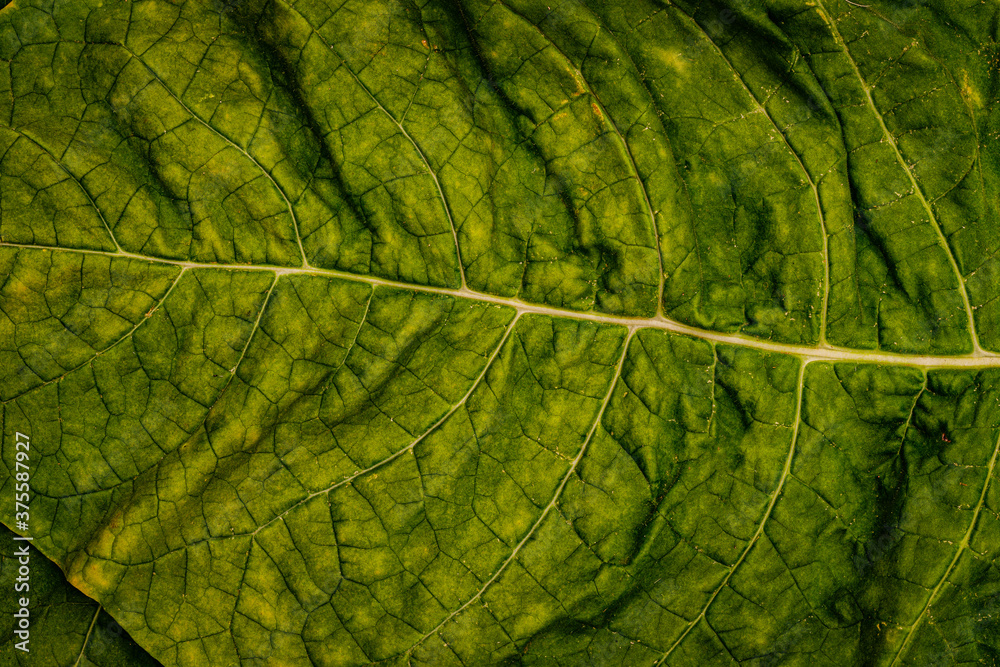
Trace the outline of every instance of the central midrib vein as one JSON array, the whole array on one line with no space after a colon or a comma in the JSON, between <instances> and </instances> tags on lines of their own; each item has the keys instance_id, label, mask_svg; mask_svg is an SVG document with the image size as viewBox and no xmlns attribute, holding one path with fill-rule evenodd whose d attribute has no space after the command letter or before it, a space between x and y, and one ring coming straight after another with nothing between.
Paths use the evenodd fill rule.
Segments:
<instances>
[{"instance_id":1,"label":"central midrib vein","mask_svg":"<svg viewBox=\"0 0 1000 667\"><path fill-rule=\"evenodd\" d=\"M390 279L355 274L331 269L202 263L156 258L132 253L50 247L46 246L0 242L0 247L57 252L68 252L134 260L176 266L185 270L202 269L244 271L269 271L280 277L284 275L313 275L366 283L375 287L390 287L491 303L515 309L521 314L530 313L617 325L633 328L658 329L714 342L797 356L808 361L837 361L863 363L878 363L915 366L925 368L971 368L1000 367L1000 354L982 351L971 354L950 356L905 354L879 351L860 351L828 345L812 346L775 342L740 334L728 334L706 330L660 316L648 318L621 316L579 311L527 302L517 298L503 297L483 293L467 288L453 288L418 285Z\"/></svg>"}]
</instances>

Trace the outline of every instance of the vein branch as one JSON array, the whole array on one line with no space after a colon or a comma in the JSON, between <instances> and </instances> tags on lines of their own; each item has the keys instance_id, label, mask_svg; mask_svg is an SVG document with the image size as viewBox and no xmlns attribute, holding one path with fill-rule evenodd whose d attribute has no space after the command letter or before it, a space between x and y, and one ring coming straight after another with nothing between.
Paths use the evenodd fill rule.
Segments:
<instances>
[{"instance_id":1,"label":"vein branch","mask_svg":"<svg viewBox=\"0 0 1000 667\"><path fill-rule=\"evenodd\" d=\"M84 654L100 613L103 608L99 603L92 619L79 653L73 667L77 667L81 664Z\"/></svg>"},{"instance_id":2,"label":"vein branch","mask_svg":"<svg viewBox=\"0 0 1000 667\"><path fill-rule=\"evenodd\" d=\"M910 182L914 192L923 207L945 253L957 281L959 291L966 313L974 351L981 351L973 311L961 270L936 215L912 169L903 156L895 137L886 125L884 118L875 103L871 92L871 88L863 76L856 61L852 55L832 16L826 9L823 0L818 0L822 16L829 26L834 38L846 56L861 87L867 102L880 127L887 142L891 147L898 162Z\"/></svg>"},{"instance_id":3,"label":"vein branch","mask_svg":"<svg viewBox=\"0 0 1000 667\"><path fill-rule=\"evenodd\" d=\"M622 344L622 351L608 389L588 434L571 464L549 502L540 514L538 518L493 575L488 579L470 599L454 610L435 627L420 638L403 654L408 659L414 649L431 636L439 632L447 623L480 598L489 587L500 578L507 568L516 558L521 550L535 533L556 505L570 479L576 471L588 448L598 428L620 378L631 339L637 329L631 328Z\"/></svg>"},{"instance_id":4,"label":"vein branch","mask_svg":"<svg viewBox=\"0 0 1000 667\"><path fill-rule=\"evenodd\" d=\"M327 48L331 52L337 55L345 69L356 83L376 106L399 130L402 135L408 140L423 163L434 182L453 236L461 282L461 288L465 288L467 284L457 231L450 207L437 174L430 164L421 147L405 128L402 122L396 119L381 103L357 74L347 65L347 61L336 47L328 42L316 27L311 24L293 5L285 0L280 0L288 7L302 18L316 36Z\"/></svg>"},{"instance_id":5,"label":"vein branch","mask_svg":"<svg viewBox=\"0 0 1000 667\"><path fill-rule=\"evenodd\" d=\"M988 488L992 479L997 460L1000 453L1000 435L998 435L997 443L987 467L987 472L978 502L975 508L968 528L959 545L953 558L928 598L916 620L909 628L892 662L889 667L897 665L909 647L916 631L929 611L932 604L937 601L942 589L966 548L968 548L972 535L976 527L980 513L985 503Z\"/></svg>"},{"instance_id":6,"label":"vein branch","mask_svg":"<svg viewBox=\"0 0 1000 667\"><path fill-rule=\"evenodd\" d=\"M723 589L728 585L736 571L744 561L763 533L765 525L771 515L781 493L784 484L789 476L792 462L795 452L801 419L806 368L809 361L803 361L800 366L797 382L796 399L796 406L789 449L781 475L775 488L771 495L769 503L756 530L738 559L731 567L721 583L711 595L698 615L692 620L674 643L655 664L662 665L682 642L699 622L704 619L708 609Z\"/></svg>"},{"instance_id":7,"label":"vein branch","mask_svg":"<svg viewBox=\"0 0 1000 667\"><path fill-rule=\"evenodd\" d=\"M124 44L117 44L139 62L163 88L171 98L175 100L193 119L224 141L228 145L237 150L255 165L271 183L284 201L292 221L297 243L300 253L303 267L309 267L301 237L298 221L292 204L284 190L269 171L245 149L201 117L182 100L180 96L173 91L152 67L147 64L136 54Z\"/></svg>"}]
</instances>

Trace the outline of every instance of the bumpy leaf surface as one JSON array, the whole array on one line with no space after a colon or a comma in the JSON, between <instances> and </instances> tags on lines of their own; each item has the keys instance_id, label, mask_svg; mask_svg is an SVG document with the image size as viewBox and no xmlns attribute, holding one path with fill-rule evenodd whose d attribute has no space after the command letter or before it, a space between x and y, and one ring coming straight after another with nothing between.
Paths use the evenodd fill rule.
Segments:
<instances>
[{"instance_id":1,"label":"bumpy leaf surface","mask_svg":"<svg viewBox=\"0 0 1000 667\"><path fill-rule=\"evenodd\" d=\"M997 664L1000 647L1000 354L1000 46L1000 9L993 0L429 0L17 0L0 10L0 367L3 523L14 528L15 433L31 435L32 542L157 660L168 665L910 665Z\"/></svg>"}]
</instances>

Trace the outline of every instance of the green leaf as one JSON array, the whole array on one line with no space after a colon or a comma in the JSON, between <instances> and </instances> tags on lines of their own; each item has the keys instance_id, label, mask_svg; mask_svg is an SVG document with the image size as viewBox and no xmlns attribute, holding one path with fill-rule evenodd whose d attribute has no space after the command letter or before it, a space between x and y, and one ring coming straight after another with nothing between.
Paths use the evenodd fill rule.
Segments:
<instances>
[{"instance_id":1,"label":"green leaf","mask_svg":"<svg viewBox=\"0 0 1000 667\"><path fill-rule=\"evenodd\" d=\"M100 638L119 623L149 655L166 665L515 665L941 665L1000 662L1000 470L1000 118L996 3L712 0L444 0L428 3L346 0L16 1L0 16L0 431L0 520L14 529L18 442L29 439L31 543L61 568L87 613L52 633Z\"/></svg>"},{"instance_id":2,"label":"green leaf","mask_svg":"<svg viewBox=\"0 0 1000 667\"><path fill-rule=\"evenodd\" d=\"M2 610L2 636L0 665L70 665L82 667L152 667L160 664L141 649L107 613L102 607L69 585L59 568L25 541L15 541L15 534L0 526L0 578L9 589L4 592ZM13 615L21 610L19 601L27 598L28 639L26 643L14 633L21 620ZM28 575L21 575L18 569L27 561ZM15 582L22 585L20 591L15 591ZM28 556L18 555L26 548Z\"/></svg>"}]
</instances>

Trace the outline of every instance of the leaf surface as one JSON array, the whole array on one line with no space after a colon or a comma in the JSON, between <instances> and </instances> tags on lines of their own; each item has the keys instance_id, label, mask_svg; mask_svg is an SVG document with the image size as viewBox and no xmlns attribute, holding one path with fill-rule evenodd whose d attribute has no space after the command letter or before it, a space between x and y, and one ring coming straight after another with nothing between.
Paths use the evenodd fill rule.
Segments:
<instances>
[{"instance_id":1,"label":"leaf surface","mask_svg":"<svg viewBox=\"0 0 1000 667\"><path fill-rule=\"evenodd\" d=\"M136 645L125 631L99 605L69 585L59 568L31 546L28 541L15 541L13 532L1 527L0 542L3 550L0 556L0 572L5 583L10 582L12 590L18 577L30 586L5 597L3 608L3 640L0 665L72 665L76 667L153 667L161 665ZM22 638L14 635L20 619L13 616L21 609L18 601L23 598L28 600L29 640L19 649ZM22 577L18 571L24 557L18 554L26 545L29 574Z\"/></svg>"},{"instance_id":2,"label":"leaf surface","mask_svg":"<svg viewBox=\"0 0 1000 667\"><path fill-rule=\"evenodd\" d=\"M301 0L17 2L0 12L0 396L3 408L1 496L15 494L15 433L30 434L32 543L162 664L931 665L997 662L1000 410L1000 235L998 228L997 8L994 4L805 2L447 1L424 3Z\"/></svg>"}]
</instances>

